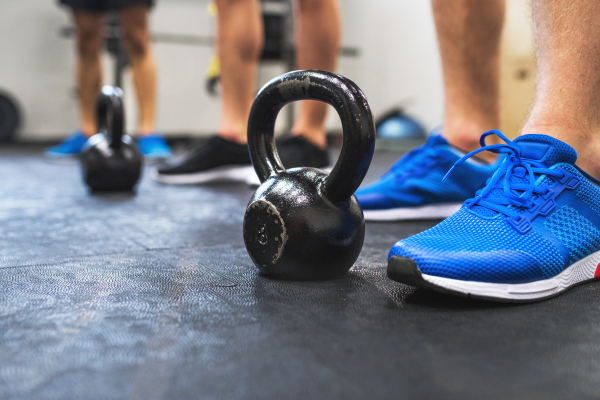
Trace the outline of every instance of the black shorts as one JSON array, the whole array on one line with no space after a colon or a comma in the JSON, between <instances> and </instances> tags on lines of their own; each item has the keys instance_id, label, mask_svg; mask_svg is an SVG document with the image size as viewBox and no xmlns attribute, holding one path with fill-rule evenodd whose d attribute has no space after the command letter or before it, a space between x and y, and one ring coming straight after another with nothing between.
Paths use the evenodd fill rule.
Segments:
<instances>
[{"instance_id":1,"label":"black shorts","mask_svg":"<svg viewBox=\"0 0 600 400\"><path fill-rule=\"evenodd\" d=\"M154 0L60 0L60 3L70 7L75 10L79 10L95 12L105 12L109 10L117 10L128 6L141 4L150 7L154 5Z\"/></svg>"}]
</instances>

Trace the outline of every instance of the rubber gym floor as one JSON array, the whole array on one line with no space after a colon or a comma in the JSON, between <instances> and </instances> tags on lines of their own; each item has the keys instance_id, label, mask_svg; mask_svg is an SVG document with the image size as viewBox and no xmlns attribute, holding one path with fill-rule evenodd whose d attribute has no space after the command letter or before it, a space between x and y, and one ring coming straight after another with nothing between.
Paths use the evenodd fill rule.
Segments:
<instances>
[{"instance_id":1,"label":"rubber gym floor","mask_svg":"<svg viewBox=\"0 0 600 400\"><path fill-rule=\"evenodd\" d=\"M536 304L506 305L433 294L388 280L385 274L387 252L394 242L430 227L438 221L367 224L365 243L359 260L344 279L307 283L270 280L258 274L245 251L241 230L242 217L253 189L244 185L230 184L184 187L161 186L144 176L136 194L90 195L83 186L77 164L55 165L41 160L41 147L19 146L0 148L0 399L530 399L600 399L600 282L579 286L557 298ZM400 154L377 152L365 183L376 179Z\"/></svg>"}]
</instances>

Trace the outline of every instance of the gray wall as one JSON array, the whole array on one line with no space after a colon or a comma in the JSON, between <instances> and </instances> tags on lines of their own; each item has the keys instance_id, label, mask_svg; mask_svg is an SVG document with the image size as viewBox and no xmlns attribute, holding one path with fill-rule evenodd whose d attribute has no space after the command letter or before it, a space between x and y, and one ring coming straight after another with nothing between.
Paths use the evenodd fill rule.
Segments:
<instances>
[{"instance_id":1,"label":"gray wall","mask_svg":"<svg viewBox=\"0 0 600 400\"><path fill-rule=\"evenodd\" d=\"M341 0L344 21L343 44L359 48L360 57L341 59L339 72L356 81L366 94L376 116L394 105L402 105L430 129L441 122L443 94L439 60L429 0ZM25 119L21 137L26 140L59 138L77 126L77 117L73 73L74 57L72 40L59 37L57 30L70 24L68 11L59 8L53 0L0 0L0 88L9 91L17 98L23 108ZM207 95L204 88L204 76L213 48L160 43L155 45L159 71L159 85L158 128L167 134L208 135L216 129L219 106L218 100ZM157 32L207 35L214 31L215 22L207 13L206 0L159 0L152 16L152 30ZM135 132L136 113L133 93L129 81L125 84L128 131ZM259 81L264 82L284 70L270 67L262 69ZM339 128L337 116L332 114L327 122L330 129ZM106 81L110 82L110 61L106 59Z\"/></svg>"}]
</instances>

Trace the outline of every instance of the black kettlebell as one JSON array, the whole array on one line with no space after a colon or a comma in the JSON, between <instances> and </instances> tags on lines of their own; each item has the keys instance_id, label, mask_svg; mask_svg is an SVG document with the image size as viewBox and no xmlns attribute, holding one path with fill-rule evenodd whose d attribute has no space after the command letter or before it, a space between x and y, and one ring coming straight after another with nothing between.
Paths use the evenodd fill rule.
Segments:
<instances>
[{"instance_id":1,"label":"black kettlebell","mask_svg":"<svg viewBox=\"0 0 600 400\"><path fill-rule=\"evenodd\" d=\"M105 191L131 191L140 178L142 163L142 157L136 145L130 137L123 134L124 126L124 111L122 97L123 93L120 88L111 86L104 86L97 100L97 123L99 133L91 137L85 145L81 155L81 160L83 179L87 186L94 192Z\"/></svg>"},{"instance_id":2,"label":"black kettlebell","mask_svg":"<svg viewBox=\"0 0 600 400\"><path fill-rule=\"evenodd\" d=\"M353 194L364 178L373 156L375 141L375 129L372 114L365 96L358 86L347 78L330 72L306 70L287 73L267 83L259 92L252 106L248 126L248 144L253 165L261 184L249 202L244 218L243 233L245 245L253 262L263 274L275 278L291 280L315 280L335 278L343 275L352 267L362 248L365 230L363 213ZM297 100L318 100L332 105L339 114L343 129L343 143L339 159L330 174L315 168L296 168L285 170L277 153L274 138L274 128L277 115L284 105Z\"/></svg>"}]
</instances>

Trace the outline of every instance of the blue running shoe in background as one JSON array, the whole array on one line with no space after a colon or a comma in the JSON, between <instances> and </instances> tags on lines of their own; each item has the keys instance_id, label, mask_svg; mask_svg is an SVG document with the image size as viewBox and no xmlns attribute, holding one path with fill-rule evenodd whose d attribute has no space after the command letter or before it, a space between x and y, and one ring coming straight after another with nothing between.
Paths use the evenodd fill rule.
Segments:
<instances>
[{"instance_id":1,"label":"blue running shoe in background","mask_svg":"<svg viewBox=\"0 0 600 400\"><path fill-rule=\"evenodd\" d=\"M71 158L79 155L81 152L88 138L81 130L76 130L62 142L59 145L46 149L45 156L50 159L58 159Z\"/></svg>"},{"instance_id":2,"label":"blue running shoe in background","mask_svg":"<svg viewBox=\"0 0 600 400\"><path fill-rule=\"evenodd\" d=\"M475 192L484 185L486 181L500 165L500 160L492 165L470 160L462 164L446 182L442 182L443 177L455 162L465 154L450 145L441 135L432 135L423 146L414 149L401 158L377 181L363 188L358 189L355 194L362 208L366 221L390 221L397 220L446 218L458 210L464 201L474 196Z\"/></svg>"},{"instance_id":3,"label":"blue running shoe in background","mask_svg":"<svg viewBox=\"0 0 600 400\"><path fill-rule=\"evenodd\" d=\"M168 158L172 156L171 150L166 142L163 137L157 134L148 135L139 137L138 142L138 146L141 152L145 158L150 159L157 160L164 159Z\"/></svg>"},{"instance_id":4,"label":"blue running shoe in background","mask_svg":"<svg viewBox=\"0 0 600 400\"><path fill-rule=\"evenodd\" d=\"M396 243L390 251L387 272L391 279L422 288L466 296L506 301L530 301L552 297L578 284L600 278L600 182L575 166L577 154L569 145L546 135L533 134L521 136L512 142L497 131L489 131L481 137L482 148L463 157L455 166L482 149L508 154L505 160L485 186L457 212L431 229ZM504 139L507 144L484 146L485 135L496 134Z\"/></svg>"}]
</instances>

